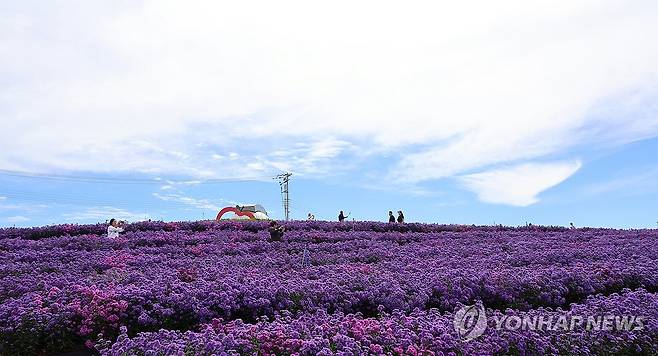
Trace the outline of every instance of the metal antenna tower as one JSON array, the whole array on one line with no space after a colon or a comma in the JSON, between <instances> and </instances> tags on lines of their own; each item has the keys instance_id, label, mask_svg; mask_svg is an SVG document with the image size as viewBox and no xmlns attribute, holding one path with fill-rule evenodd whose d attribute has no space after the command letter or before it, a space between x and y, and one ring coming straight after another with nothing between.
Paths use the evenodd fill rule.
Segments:
<instances>
[{"instance_id":1,"label":"metal antenna tower","mask_svg":"<svg viewBox=\"0 0 658 356\"><path fill-rule=\"evenodd\" d=\"M288 221L289 219L289 183L290 177L292 173L287 172L278 175L274 178L279 180L279 182L281 189L282 199L285 216L285 220Z\"/></svg>"}]
</instances>

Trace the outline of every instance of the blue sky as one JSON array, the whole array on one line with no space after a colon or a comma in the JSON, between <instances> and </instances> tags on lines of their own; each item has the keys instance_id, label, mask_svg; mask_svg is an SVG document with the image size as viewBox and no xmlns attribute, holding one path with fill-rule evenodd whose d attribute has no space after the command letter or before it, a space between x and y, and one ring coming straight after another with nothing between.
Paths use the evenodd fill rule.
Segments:
<instances>
[{"instance_id":1,"label":"blue sky","mask_svg":"<svg viewBox=\"0 0 658 356\"><path fill-rule=\"evenodd\" d=\"M263 203L273 217L283 217L278 183L270 178L283 171L294 172L291 186L292 218L303 218L310 210L319 218L333 220L341 209L360 220L385 220L388 210L404 210L409 221L475 224L542 224L625 227L657 227L658 178L658 45L658 2L637 0L631 8L623 1L514 1L499 3L410 2L396 5L372 1L317 4L293 1L269 2L176 1L97 1L0 1L0 123L6 132L0 143L0 226L28 226L68 222L96 222L116 217L132 221L149 218L171 220L212 218L220 207L242 203Z\"/></svg>"},{"instance_id":2,"label":"blue sky","mask_svg":"<svg viewBox=\"0 0 658 356\"><path fill-rule=\"evenodd\" d=\"M403 190L365 187L355 182L352 174L336 176L329 180L294 178L291 182L292 218L302 219L309 210L321 219L334 220L341 209L358 220L385 220L387 211L403 209L409 220L444 223L524 225L526 221L538 224L566 225L573 221L579 226L638 227L656 227L658 216L656 205L658 198L658 162L655 157L658 147L658 139L648 139L585 158L581 169L564 182L541 193L538 202L524 207L483 203L473 193L460 188L455 182L448 179L428 184L422 188L428 191L411 193ZM273 217L283 217L278 183L274 180L218 183L176 184L175 188L161 189L171 184L125 184L91 183L69 180L17 177L4 175L0 179L6 199L0 200L0 216L3 220L3 226L26 226L67 222L97 222L115 216L134 221L146 218L172 220L200 219L213 217L221 207L237 203L262 202Z\"/></svg>"}]
</instances>

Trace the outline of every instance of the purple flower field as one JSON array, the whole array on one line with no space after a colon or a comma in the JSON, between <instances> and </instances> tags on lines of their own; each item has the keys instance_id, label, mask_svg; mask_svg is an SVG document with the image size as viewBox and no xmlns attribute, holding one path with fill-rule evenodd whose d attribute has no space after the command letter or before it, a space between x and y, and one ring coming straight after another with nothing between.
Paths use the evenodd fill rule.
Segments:
<instances>
[{"instance_id":1,"label":"purple flower field","mask_svg":"<svg viewBox=\"0 0 658 356\"><path fill-rule=\"evenodd\" d=\"M104 237L105 225L64 225L25 229L0 229L0 355L52 354L85 348L109 355L176 355L291 354L496 355L572 354L651 355L658 353L658 234L657 230L568 229L556 227L515 228L417 224L301 222L283 223L288 229L282 242L269 242L265 222L203 222L155 223L134 223L115 241ZM619 331L580 325L549 330L495 327L500 320L552 317L556 320L563 316L638 316L643 322ZM459 308L475 304L486 307L487 329L476 338L467 341L453 326Z\"/></svg>"}]
</instances>

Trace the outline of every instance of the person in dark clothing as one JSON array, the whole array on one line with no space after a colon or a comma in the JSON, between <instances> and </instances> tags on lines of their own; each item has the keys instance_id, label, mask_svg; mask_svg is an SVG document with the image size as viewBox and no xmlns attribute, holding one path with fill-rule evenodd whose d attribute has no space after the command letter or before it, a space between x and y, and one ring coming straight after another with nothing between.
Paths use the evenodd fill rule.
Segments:
<instances>
[{"instance_id":1,"label":"person in dark clothing","mask_svg":"<svg viewBox=\"0 0 658 356\"><path fill-rule=\"evenodd\" d=\"M398 223L404 223L404 215L402 211L398 211L398 215L397 220ZM392 219L392 216L391 217Z\"/></svg>"},{"instance_id":2,"label":"person in dark clothing","mask_svg":"<svg viewBox=\"0 0 658 356\"><path fill-rule=\"evenodd\" d=\"M285 230L284 227L279 225L276 221L272 221L270 224L269 233L270 231L270 241L281 241Z\"/></svg>"},{"instance_id":3,"label":"person in dark clothing","mask_svg":"<svg viewBox=\"0 0 658 356\"><path fill-rule=\"evenodd\" d=\"M392 211L389 211L389 223L395 223L395 221L396 221Z\"/></svg>"},{"instance_id":4,"label":"person in dark clothing","mask_svg":"<svg viewBox=\"0 0 658 356\"><path fill-rule=\"evenodd\" d=\"M342 210L341 210L338 217L339 222L343 222L347 217L349 217L349 215L347 216L345 216Z\"/></svg>"}]
</instances>

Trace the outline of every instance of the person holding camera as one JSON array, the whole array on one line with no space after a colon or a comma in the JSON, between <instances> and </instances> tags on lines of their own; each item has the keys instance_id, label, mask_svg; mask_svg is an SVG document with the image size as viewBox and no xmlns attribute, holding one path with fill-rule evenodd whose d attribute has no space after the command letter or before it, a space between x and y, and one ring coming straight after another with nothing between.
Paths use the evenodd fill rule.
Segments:
<instances>
[{"instance_id":1,"label":"person holding camera","mask_svg":"<svg viewBox=\"0 0 658 356\"><path fill-rule=\"evenodd\" d=\"M124 231L123 226L126 224L122 221L117 221L117 220L113 218L110 220L110 224L107 229L107 234L108 238L113 239L119 237L119 233L120 233Z\"/></svg>"},{"instance_id":2,"label":"person holding camera","mask_svg":"<svg viewBox=\"0 0 658 356\"><path fill-rule=\"evenodd\" d=\"M284 234L285 228L277 223L275 220L271 221L269 230L270 234L270 241L281 241Z\"/></svg>"}]
</instances>

